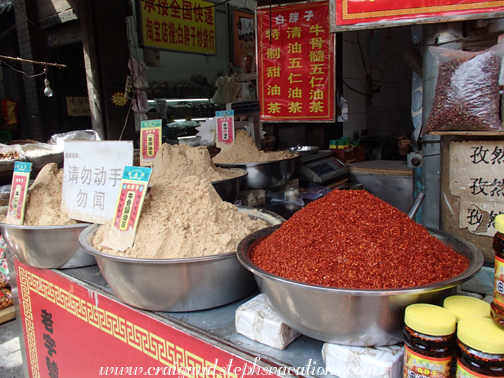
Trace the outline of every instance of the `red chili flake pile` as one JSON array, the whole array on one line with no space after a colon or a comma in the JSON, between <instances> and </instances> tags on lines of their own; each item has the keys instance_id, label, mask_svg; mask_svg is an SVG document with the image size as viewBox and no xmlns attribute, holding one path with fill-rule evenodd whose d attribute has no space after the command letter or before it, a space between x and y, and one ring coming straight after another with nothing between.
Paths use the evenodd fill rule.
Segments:
<instances>
[{"instance_id":1,"label":"red chili flake pile","mask_svg":"<svg viewBox=\"0 0 504 378\"><path fill-rule=\"evenodd\" d=\"M251 260L261 268L270 273L285 278L310 284L328 287L363 289L384 289L416 287L443 281L458 275L466 270L469 263L466 257L460 255L433 236L422 226L413 221L404 213L364 190L334 190L326 196L309 204L304 208L296 213L277 230L257 244L250 253Z\"/></svg>"}]
</instances>

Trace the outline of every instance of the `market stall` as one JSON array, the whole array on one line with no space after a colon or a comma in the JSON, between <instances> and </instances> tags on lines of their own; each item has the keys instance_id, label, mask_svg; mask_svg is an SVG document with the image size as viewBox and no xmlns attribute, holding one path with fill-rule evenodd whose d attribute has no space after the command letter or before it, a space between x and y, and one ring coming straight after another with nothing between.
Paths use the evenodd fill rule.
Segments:
<instances>
[{"instance_id":1,"label":"market stall","mask_svg":"<svg viewBox=\"0 0 504 378\"><path fill-rule=\"evenodd\" d=\"M344 165L331 150L297 149L265 152L259 149L261 132L256 121L249 120L249 129L235 128L233 109L218 110L206 131L210 146L163 145L163 121L156 117L139 120L140 146L138 166L133 164L134 147L131 141L69 141L64 143L64 166L45 165L30 187L30 162L16 161L8 205L0 221L0 228L9 250L9 261L17 316L21 323L26 374L31 377L122 375L219 376L374 376L428 376L428 368L448 377L456 340L468 341L456 333L458 314L444 302L458 294L479 295L484 328L490 329L491 351L475 348L496 355L497 376L504 376L503 331L490 320L489 297L493 297L493 282L476 290L470 283L488 276L480 249L461 238L416 224L411 217L364 190L342 190L323 186L363 167L369 173L369 162ZM335 2L317 2L258 8L258 55L259 116L262 122L334 122L336 116L334 78L334 32L363 26L369 17L373 25L386 22L409 23L469 14L466 9L437 11L427 7L413 18L400 7L359 9ZM415 333L442 338L450 346L439 355L422 354ZM426 314L414 311L419 303L446 322L439 333L414 321ZM268 189L273 199L294 210L285 218L265 208L260 198ZM285 12L298 13L299 28L289 28ZM291 178L306 179L316 190L309 193ZM212 8L205 15L211 42L214 15ZM297 37L304 46L311 46L311 54L301 54L300 45L288 43ZM156 47L155 33L144 29L146 41ZM478 15L502 9L477 9ZM289 53L279 54L283 44L289 45ZM400 170L410 179L412 167ZM499 223L493 218L492 231L499 230ZM277 67L290 65L282 75ZM396 12L392 19L379 16ZM294 83L300 87L282 91Z\"/></svg>"}]
</instances>

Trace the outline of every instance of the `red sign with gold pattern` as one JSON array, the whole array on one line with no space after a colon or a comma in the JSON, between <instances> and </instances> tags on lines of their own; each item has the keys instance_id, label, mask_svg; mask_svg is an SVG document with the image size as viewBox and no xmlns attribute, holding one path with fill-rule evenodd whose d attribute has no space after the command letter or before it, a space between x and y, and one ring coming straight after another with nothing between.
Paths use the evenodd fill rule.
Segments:
<instances>
[{"instance_id":1,"label":"red sign with gold pattern","mask_svg":"<svg viewBox=\"0 0 504 378\"><path fill-rule=\"evenodd\" d=\"M259 80L260 116L261 121L291 121L314 122L335 121L334 90L334 38L329 29L329 2L321 2L290 5L281 5L277 7L257 8Z\"/></svg>"},{"instance_id":2,"label":"red sign with gold pattern","mask_svg":"<svg viewBox=\"0 0 504 378\"><path fill-rule=\"evenodd\" d=\"M449 0L424 0L420 1L406 0L331 0L331 32L367 28L386 27L398 25L439 21L454 21L461 20L461 16L475 18L501 17L504 15L491 15L491 13L504 12L504 1Z\"/></svg>"},{"instance_id":3,"label":"red sign with gold pattern","mask_svg":"<svg viewBox=\"0 0 504 378\"><path fill-rule=\"evenodd\" d=\"M21 316L29 375L31 378L96 377L103 375L146 376L159 376L227 378L276 376L255 363L244 359L161 321L152 313L131 308L109 297L79 285L48 269L39 269L27 266L15 260Z\"/></svg>"}]
</instances>

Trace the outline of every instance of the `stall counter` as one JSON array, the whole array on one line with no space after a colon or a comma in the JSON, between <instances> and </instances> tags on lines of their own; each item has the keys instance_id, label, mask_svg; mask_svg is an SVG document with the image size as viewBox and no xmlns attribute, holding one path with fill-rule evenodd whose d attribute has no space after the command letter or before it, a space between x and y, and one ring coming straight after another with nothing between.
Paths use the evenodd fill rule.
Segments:
<instances>
[{"instance_id":1,"label":"stall counter","mask_svg":"<svg viewBox=\"0 0 504 378\"><path fill-rule=\"evenodd\" d=\"M284 350L278 350L256 342L236 333L234 322L236 308L259 293L254 293L241 300L228 305L204 311L181 313L151 312L131 307L120 302L109 288L96 265L83 268L60 270L39 269L27 266L14 259L17 287L15 298L16 311L23 328L22 350L24 363L29 377L90 377L123 373L123 375L171 375L193 377L226 377L281 376L294 375L303 377L320 376L316 370L325 368L321 353L323 342L302 336L296 340ZM192 374L190 369L200 368L200 374ZM181 374L175 369L183 369Z\"/></svg>"}]
</instances>

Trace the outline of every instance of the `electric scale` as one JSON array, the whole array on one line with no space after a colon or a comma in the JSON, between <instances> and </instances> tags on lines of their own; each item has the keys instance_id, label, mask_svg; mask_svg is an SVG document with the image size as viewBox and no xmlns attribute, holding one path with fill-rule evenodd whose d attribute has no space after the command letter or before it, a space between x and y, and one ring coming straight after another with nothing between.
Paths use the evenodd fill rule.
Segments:
<instances>
[{"instance_id":1,"label":"electric scale","mask_svg":"<svg viewBox=\"0 0 504 378\"><path fill-rule=\"evenodd\" d=\"M350 171L346 165L333 156L333 150L320 150L317 154L300 157L296 165L295 173L300 179L316 183L323 183L346 174Z\"/></svg>"}]
</instances>

